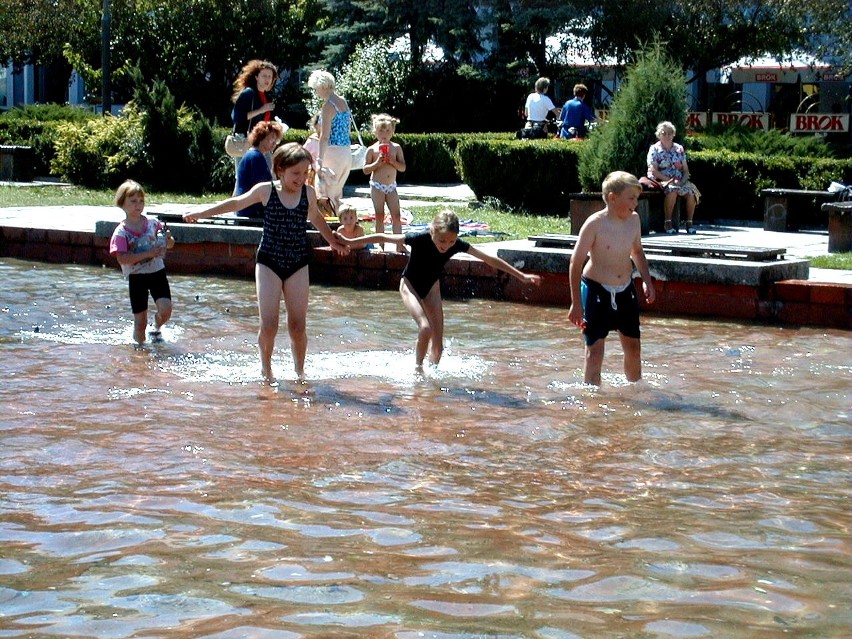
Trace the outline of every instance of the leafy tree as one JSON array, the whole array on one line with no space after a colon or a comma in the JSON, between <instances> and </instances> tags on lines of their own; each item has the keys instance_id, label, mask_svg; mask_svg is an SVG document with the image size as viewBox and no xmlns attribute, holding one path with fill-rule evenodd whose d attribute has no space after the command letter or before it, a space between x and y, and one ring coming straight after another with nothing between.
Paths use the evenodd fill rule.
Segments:
<instances>
[{"instance_id":1,"label":"leafy tree","mask_svg":"<svg viewBox=\"0 0 852 639\"><path fill-rule=\"evenodd\" d=\"M658 39L665 42L668 53L684 67L695 71L701 77L706 71L726 65L745 57L772 54L783 56L799 48L820 55L831 55L848 62L852 57L849 43L852 39L852 8L847 0L813 0L807 3L789 0L635 0L626 3L621 0L596 0L591 6L590 19L584 33L590 40L595 56L599 59L608 58L623 62L629 60L642 43Z\"/></svg>"},{"instance_id":2,"label":"leafy tree","mask_svg":"<svg viewBox=\"0 0 852 639\"><path fill-rule=\"evenodd\" d=\"M311 48L312 32L326 20L320 0L111 0L111 53L113 73L113 103L123 103L132 97L133 85L123 73L131 66L138 66L145 78L160 77L175 97L177 104L193 104L203 109L206 115L229 123L231 86L242 65L250 58L269 59L282 71L282 103L299 103L298 72L316 52ZM101 58L101 20L102 0L1 0L0 25L13 24L5 3L28 8L14 14L21 34L19 41L0 43L0 54L26 56L27 62L45 62L65 50L67 59L84 72L89 90L93 93L99 91ZM22 43L43 41L42 31L51 31L51 47L43 46L29 53Z\"/></svg>"},{"instance_id":3,"label":"leafy tree","mask_svg":"<svg viewBox=\"0 0 852 639\"><path fill-rule=\"evenodd\" d=\"M395 115L400 115L406 111L411 104L410 95L407 90L411 70L407 54L394 53L388 39L371 39L362 44L358 45L347 63L342 66L337 77L340 92L345 96L356 119L361 126L365 125L370 114L381 112L388 112Z\"/></svg>"},{"instance_id":4,"label":"leafy tree","mask_svg":"<svg viewBox=\"0 0 852 639\"><path fill-rule=\"evenodd\" d=\"M357 45L369 38L387 38L392 41L404 37L409 46L409 57L415 74L426 57L430 42L442 47L446 56L469 56L479 49L477 3L470 0L395 0L391 3L384 0L324 0L328 15L336 19L316 34L323 48L321 63L332 68L337 68L351 55Z\"/></svg>"},{"instance_id":5,"label":"leafy tree","mask_svg":"<svg viewBox=\"0 0 852 639\"><path fill-rule=\"evenodd\" d=\"M587 5L574 1L554 3L549 0L486 0L483 4L483 15L490 17L489 23L482 31L493 36L492 46L487 62L488 67L499 74L503 68L514 70L525 69L533 76L554 75L556 59L550 52L549 39L556 34L576 31L576 27L588 13Z\"/></svg>"},{"instance_id":6,"label":"leafy tree","mask_svg":"<svg viewBox=\"0 0 852 639\"><path fill-rule=\"evenodd\" d=\"M848 77L852 72L852 4L847 0L812 0L808 5L808 19L802 26L803 50L812 52L815 57L829 60L836 68L836 72L842 77Z\"/></svg>"},{"instance_id":7,"label":"leafy tree","mask_svg":"<svg viewBox=\"0 0 852 639\"><path fill-rule=\"evenodd\" d=\"M91 19L94 15L91 10L91 3L84 0L3 0L0 4L0 62L9 62L17 66L33 63L46 63L61 57L64 44L77 38L93 26ZM99 21L100 17L98 8L95 12Z\"/></svg>"},{"instance_id":8,"label":"leafy tree","mask_svg":"<svg viewBox=\"0 0 852 639\"><path fill-rule=\"evenodd\" d=\"M608 121L596 129L583 145L579 168L580 180L585 190L598 191L603 179L610 171L624 170L640 176L646 173L645 159L650 144L655 141L655 130L658 123L664 120L671 121L681 135L685 130L687 105L686 100L686 77L681 67L664 52L661 44L657 43L638 53L636 62L628 67L625 81L616 93L610 109Z\"/></svg>"}]
</instances>

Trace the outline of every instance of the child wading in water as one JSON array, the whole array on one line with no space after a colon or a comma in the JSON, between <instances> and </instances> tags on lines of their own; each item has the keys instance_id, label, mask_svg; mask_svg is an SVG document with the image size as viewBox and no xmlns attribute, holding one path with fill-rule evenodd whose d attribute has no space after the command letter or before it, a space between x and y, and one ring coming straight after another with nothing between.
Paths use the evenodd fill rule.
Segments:
<instances>
[{"instance_id":1,"label":"child wading in water","mask_svg":"<svg viewBox=\"0 0 852 639\"><path fill-rule=\"evenodd\" d=\"M385 113L372 115L372 129L377 141L368 148L363 172L370 176L371 197L373 202L375 215L375 231L378 235L384 232L385 203L387 205L391 218L393 234L402 233L400 202L396 182L397 173L406 171L406 164L401 146L391 140L399 120Z\"/></svg>"},{"instance_id":2,"label":"child wading in water","mask_svg":"<svg viewBox=\"0 0 852 639\"><path fill-rule=\"evenodd\" d=\"M134 340L140 344L145 342L145 332L148 320L148 300L149 292L154 301L157 309L154 319L154 328L148 333L152 341L161 341L161 328L170 318L172 311L171 293L163 259L167 250L174 246L174 239L163 223L158 220L144 216L145 194L143 187L135 181L127 180L117 190L114 203L125 212L126 217L115 230L110 241L110 254L115 256L128 282L131 307L134 318Z\"/></svg>"},{"instance_id":3,"label":"child wading in water","mask_svg":"<svg viewBox=\"0 0 852 639\"><path fill-rule=\"evenodd\" d=\"M304 366L307 349L306 319L309 295L309 281L308 268L311 252L308 242L308 219L332 247L342 251L346 250L335 237L318 209L315 190L305 182L311 166L312 155L297 143L288 143L277 148L273 155L273 173L280 181L279 185L272 181L258 184L245 194L230 198L208 208L183 214L184 219L189 222L242 209L255 203L263 206L263 230L256 258L255 277L260 323L258 334L262 377L269 382L273 381L271 361L279 325L280 304L283 297L287 313L287 324L296 375L301 380L304 376Z\"/></svg>"},{"instance_id":4,"label":"child wading in water","mask_svg":"<svg viewBox=\"0 0 852 639\"><path fill-rule=\"evenodd\" d=\"M359 247L370 242L381 242L406 243L410 248L410 258L402 274L400 292L403 303L418 326L419 332L415 348L416 366L421 368L428 350L430 363L436 366L442 358L444 318L439 278L445 264L455 253L466 252L498 270L508 273L519 280L531 284L540 285L541 276L523 273L500 258L486 254L458 238L459 226L458 218L453 211L445 210L436 214L428 229L403 235L378 233L367 235L356 240L348 240L339 236L340 241L352 247Z\"/></svg>"},{"instance_id":5,"label":"child wading in water","mask_svg":"<svg viewBox=\"0 0 852 639\"><path fill-rule=\"evenodd\" d=\"M641 380L641 355L638 299L632 276L634 263L642 279L644 298L649 305L655 298L655 291L641 242L641 227L639 215L635 211L642 188L636 177L623 171L616 171L608 175L603 182L602 188L605 207L587 219L581 229L570 264L569 273L571 292L570 321L583 329L585 341L584 380L587 384L600 385L606 338L610 330L618 330L624 354L624 372L629 383ZM584 266L587 254L590 258Z\"/></svg>"}]
</instances>

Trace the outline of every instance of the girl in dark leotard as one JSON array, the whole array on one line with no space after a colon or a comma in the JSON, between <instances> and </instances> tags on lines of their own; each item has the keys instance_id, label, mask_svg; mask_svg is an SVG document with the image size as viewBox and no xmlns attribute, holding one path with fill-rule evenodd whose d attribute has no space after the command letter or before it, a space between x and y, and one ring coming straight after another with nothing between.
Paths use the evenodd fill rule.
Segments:
<instances>
[{"instance_id":1,"label":"girl in dark leotard","mask_svg":"<svg viewBox=\"0 0 852 639\"><path fill-rule=\"evenodd\" d=\"M299 379L304 378L304 364L307 348L306 317L308 301L308 265L310 250L307 241L307 225L308 219L332 247L343 252L348 250L334 235L317 208L315 190L305 184L312 158L299 143L288 143L278 148L273 154L273 173L280 181L279 186L272 182L258 184L245 194L233 197L205 209L184 214L184 220L192 222L219 214L241 210L253 204L263 205L263 233L258 251L255 271L260 324L258 340L263 378L272 382L271 358L279 325L280 302L283 295L287 316L287 323L296 374Z\"/></svg>"},{"instance_id":2,"label":"girl in dark leotard","mask_svg":"<svg viewBox=\"0 0 852 639\"><path fill-rule=\"evenodd\" d=\"M400 284L400 293L405 306L417 324L419 331L415 349L416 365L421 368L428 349L431 364L438 365L443 351L443 338L444 318L439 278L444 266L455 253L464 252L481 260L495 269L505 272L526 283L539 285L541 280L539 275L525 274L498 257L484 253L464 241L458 239L459 227L458 217L453 211L445 210L436 214L428 230L405 234L376 233L353 239L344 238L336 234L338 240L352 248L357 248L372 242L404 243L410 246L410 259L403 272Z\"/></svg>"}]
</instances>

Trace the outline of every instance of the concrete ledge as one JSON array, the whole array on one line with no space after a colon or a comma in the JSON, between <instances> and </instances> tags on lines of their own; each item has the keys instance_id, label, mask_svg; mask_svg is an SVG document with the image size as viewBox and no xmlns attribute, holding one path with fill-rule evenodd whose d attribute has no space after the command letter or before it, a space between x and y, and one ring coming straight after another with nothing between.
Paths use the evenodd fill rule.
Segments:
<instances>
[{"instance_id":1,"label":"concrete ledge","mask_svg":"<svg viewBox=\"0 0 852 639\"><path fill-rule=\"evenodd\" d=\"M168 227L177 243L184 244L209 243L219 243L243 245L245 244L258 246L263 230L259 228L218 224L200 224L169 224ZM119 223L112 221L98 221L95 226L95 236L100 237L110 238Z\"/></svg>"},{"instance_id":2,"label":"concrete ledge","mask_svg":"<svg viewBox=\"0 0 852 639\"><path fill-rule=\"evenodd\" d=\"M783 260L763 262L695 257L691 258L648 254L647 258L652 276L657 280L707 284L740 285L762 287L777 281L790 279L807 280L811 262L803 259ZM525 240L502 243L497 255L517 267L540 272L567 273L573 249L537 248L532 241Z\"/></svg>"},{"instance_id":3,"label":"concrete ledge","mask_svg":"<svg viewBox=\"0 0 852 639\"><path fill-rule=\"evenodd\" d=\"M789 260L755 263L722 260L649 256L658 301L642 310L651 314L710 317L852 330L852 284L807 282L808 260ZM464 255L454 256L445 268L442 288L446 298L480 298L567 307L570 302L568 267L571 250L535 248L528 239L478 246L482 249L525 269L542 275L541 287L527 286L479 261ZM176 274L216 274L251 278L255 268L254 257L260 230L248 228L212 228L208 225L173 225L177 245L167 256L167 270ZM117 222L102 222L98 227L98 233L0 225L0 256L47 262L118 266L108 251L109 237ZM311 282L377 289L396 289L408 257L400 254L360 251L340 256L324 245L317 232L311 233L315 246L310 270Z\"/></svg>"}]
</instances>

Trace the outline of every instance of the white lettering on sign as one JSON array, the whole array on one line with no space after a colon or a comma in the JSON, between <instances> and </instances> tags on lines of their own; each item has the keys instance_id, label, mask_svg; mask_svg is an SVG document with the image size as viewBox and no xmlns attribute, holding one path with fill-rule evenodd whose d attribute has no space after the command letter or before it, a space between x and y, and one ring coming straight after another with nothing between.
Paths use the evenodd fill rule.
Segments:
<instances>
[{"instance_id":1,"label":"white lettering on sign","mask_svg":"<svg viewBox=\"0 0 852 639\"><path fill-rule=\"evenodd\" d=\"M789 128L791 132L849 132L850 128L850 114L818 114L791 114Z\"/></svg>"},{"instance_id":2,"label":"white lettering on sign","mask_svg":"<svg viewBox=\"0 0 852 639\"><path fill-rule=\"evenodd\" d=\"M739 124L751 128L765 130L769 129L770 117L769 113L741 113L736 112L732 113L713 113L713 121L718 124L727 125Z\"/></svg>"}]
</instances>

